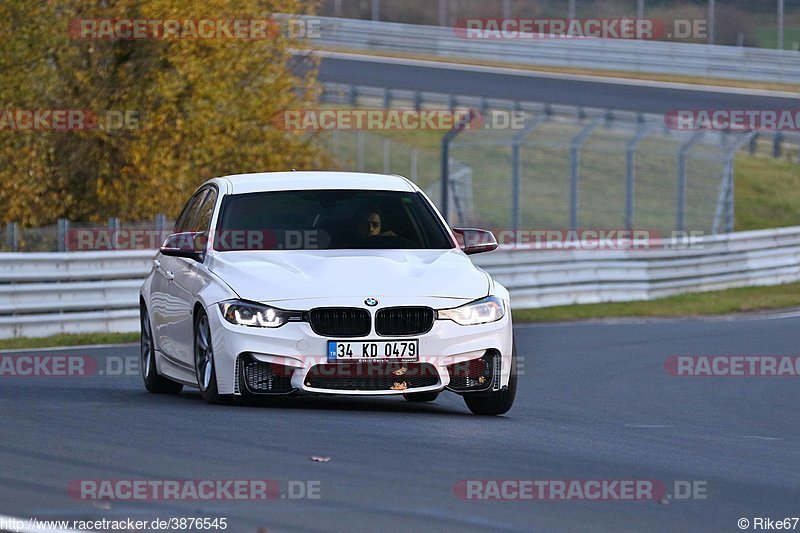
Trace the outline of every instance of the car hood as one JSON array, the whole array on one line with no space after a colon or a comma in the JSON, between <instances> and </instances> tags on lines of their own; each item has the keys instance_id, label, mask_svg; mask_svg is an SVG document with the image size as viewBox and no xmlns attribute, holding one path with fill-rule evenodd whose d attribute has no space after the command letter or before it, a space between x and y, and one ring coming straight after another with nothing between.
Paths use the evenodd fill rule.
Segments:
<instances>
[{"instance_id":1,"label":"car hood","mask_svg":"<svg viewBox=\"0 0 800 533\"><path fill-rule=\"evenodd\" d=\"M378 297L434 297L468 299L476 299L487 295L489 291L489 276L478 268L459 249L447 250L336 250L302 251L233 251L212 254L208 268L229 285L242 299L261 302L315 298Z\"/></svg>"}]
</instances>

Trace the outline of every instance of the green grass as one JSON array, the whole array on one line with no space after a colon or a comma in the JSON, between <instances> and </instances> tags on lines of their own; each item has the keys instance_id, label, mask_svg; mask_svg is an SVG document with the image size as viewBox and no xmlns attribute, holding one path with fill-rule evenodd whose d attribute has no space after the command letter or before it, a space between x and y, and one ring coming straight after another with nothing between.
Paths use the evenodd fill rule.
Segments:
<instances>
[{"instance_id":1,"label":"green grass","mask_svg":"<svg viewBox=\"0 0 800 533\"><path fill-rule=\"evenodd\" d=\"M580 129L572 124L545 122L527 140L522 152L521 211L523 228L566 228L569 222L569 142ZM737 156L735 168L736 194L736 231L800 225L800 165L791 161L742 152ZM631 133L599 127L587 142L581 154L580 226L586 228L622 228L625 200L625 145ZM451 156L473 168L472 183L475 209L470 218L472 223L496 230L510 228L511 184L511 159L510 134L506 132L479 131L462 133L451 148ZM637 151L636 168L635 227L669 233L675 225L677 154L683 140L677 136L653 136L643 140ZM423 131L370 131L365 136L366 171L383 172L382 140L391 140L390 171L410 177L409 152L417 148L419 160L416 182L438 202L441 132ZM723 169L720 147L702 143L693 149L688 164L689 177L686 218L688 230L710 232ZM340 131L335 145L329 136L323 138L343 169L355 169L357 154L356 133Z\"/></svg>"},{"instance_id":2,"label":"green grass","mask_svg":"<svg viewBox=\"0 0 800 533\"><path fill-rule=\"evenodd\" d=\"M27 349L66 346L80 346L102 344L120 344L138 342L140 333L136 333L102 333L80 334L61 334L47 337L35 338L22 338L0 339L0 350Z\"/></svg>"},{"instance_id":3,"label":"green grass","mask_svg":"<svg viewBox=\"0 0 800 533\"><path fill-rule=\"evenodd\" d=\"M575 305L513 311L513 320L519 323L528 322L548 322L625 317L687 317L721 315L733 313L800 307L800 283L768 287L749 287L710 292L679 295L648 301Z\"/></svg>"}]
</instances>

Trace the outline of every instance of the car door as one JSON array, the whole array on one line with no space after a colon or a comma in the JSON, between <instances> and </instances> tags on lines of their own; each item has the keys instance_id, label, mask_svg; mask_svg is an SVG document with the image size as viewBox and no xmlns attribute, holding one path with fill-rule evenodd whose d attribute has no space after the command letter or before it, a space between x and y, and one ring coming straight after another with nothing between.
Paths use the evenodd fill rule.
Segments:
<instances>
[{"instance_id":1,"label":"car door","mask_svg":"<svg viewBox=\"0 0 800 533\"><path fill-rule=\"evenodd\" d=\"M156 272L152 286L152 306L154 318L153 328L159 350L176 364L193 368L193 351L192 340L193 326L191 313L194 300L193 288L196 276L193 266L199 264L191 259L166 256L159 253L155 260ZM199 191L190 199L175 225L174 233L196 231L202 208L206 206L205 200L213 189L206 187Z\"/></svg>"}]
</instances>

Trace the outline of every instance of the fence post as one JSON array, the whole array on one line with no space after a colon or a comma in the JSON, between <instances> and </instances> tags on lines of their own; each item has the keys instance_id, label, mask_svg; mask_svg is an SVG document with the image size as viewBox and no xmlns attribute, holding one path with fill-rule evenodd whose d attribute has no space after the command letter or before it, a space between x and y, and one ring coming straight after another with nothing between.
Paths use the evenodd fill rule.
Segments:
<instances>
[{"instance_id":1,"label":"fence post","mask_svg":"<svg viewBox=\"0 0 800 533\"><path fill-rule=\"evenodd\" d=\"M512 206L511 225L512 229L515 233L515 243L518 235L517 233L521 228L521 210L520 206L521 194L521 149L522 143L526 137L536 129L540 124L548 119L548 115L544 114L537 117L529 123L520 131L514 135L512 147Z\"/></svg>"},{"instance_id":2,"label":"fence post","mask_svg":"<svg viewBox=\"0 0 800 533\"><path fill-rule=\"evenodd\" d=\"M357 133L357 168L359 172L364 172L365 168L365 134L362 130Z\"/></svg>"},{"instance_id":3,"label":"fence post","mask_svg":"<svg viewBox=\"0 0 800 533\"><path fill-rule=\"evenodd\" d=\"M649 135L651 131L644 123L643 117L639 115L639 129L635 136L629 141L626 147L626 195L625 224L626 230L633 231L635 201L636 151L640 142Z\"/></svg>"},{"instance_id":4,"label":"fence post","mask_svg":"<svg viewBox=\"0 0 800 533\"><path fill-rule=\"evenodd\" d=\"M474 118L474 110L470 109L464 117L461 117L451 130L444 134L441 143L441 199L440 203L441 213L446 223L449 223L449 184L450 180L449 171L449 152L451 143L470 123Z\"/></svg>"},{"instance_id":5,"label":"fence post","mask_svg":"<svg viewBox=\"0 0 800 533\"><path fill-rule=\"evenodd\" d=\"M746 144L751 143L757 134L756 132L750 132L742 136L739 140L735 140L725 147L725 155L723 179L721 185L712 230L712 234L718 234L721 223L724 215L725 231L729 233L734 231L735 219L735 197L734 193L735 185L735 157L739 150Z\"/></svg>"},{"instance_id":6,"label":"fence post","mask_svg":"<svg viewBox=\"0 0 800 533\"><path fill-rule=\"evenodd\" d=\"M120 228L120 219L116 217L112 217L108 219L108 229L109 233L110 247L112 250L116 249L116 235Z\"/></svg>"},{"instance_id":7,"label":"fence post","mask_svg":"<svg viewBox=\"0 0 800 533\"><path fill-rule=\"evenodd\" d=\"M696 133L687 141L681 147L678 154L678 175L677 198L676 229L677 232L684 232L686 223L686 209L687 163L689 151L704 134L702 131Z\"/></svg>"},{"instance_id":8,"label":"fence post","mask_svg":"<svg viewBox=\"0 0 800 533\"><path fill-rule=\"evenodd\" d=\"M68 235L69 233L69 219L59 218L57 221L57 252L64 252L69 251Z\"/></svg>"},{"instance_id":9,"label":"fence post","mask_svg":"<svg viewBox=\"0 0 800 533\"><path fill-rule=\"evenodd\" d=\"M5 230L6 238L6 242L7 246L11 252L19 252L19 228L17 222L9 222L6 226Z\"/></svg>"},{"instance_id":10,"label":"fence post","mask_svg":"<svg viewBox=\"0 0 800 533\"><path fill-rule=\"evenodd\" d=\"M603 118L600 118L585 126L582 131L573 138L571 142L570 156L571 168L570 193L570 230L575 231L578 229L579 218L578 214L579 208L579 182L580 150L584 142L591 134L595 128L599 125Z\"/></svg>"},{"instance_id":11,"label":"fence post","mask_svg":"<svg viewBox=\"0 0 800 533\"><path fill-rule=\"evenodd\" d=\"M166 214L160 213L155 215L155 230L158 242L156 243L157 247L161 245L166 236L167 231Z\"/></svg>"},{"instance_id":12,"label":"fence post","mask_svg":"<svg viewBox=\"0 0 800 533\"><path fill-rule=\"evenodd\" d=\"M391 141L387 138L382 139L383 164L383 174L389 174L390 172L391 163L390 159L391 153Z\"/></svg>"},{"instance_id":13,"label":"fence post","mask_svg":"<svg viewBox=\"0 0 800 533\"><path fill-rule=\"evenodd\" d=\"M379 21L380 19L380 0L372 0L371 13L371 17L373 21Z\"/></svg>"}]
</instances>

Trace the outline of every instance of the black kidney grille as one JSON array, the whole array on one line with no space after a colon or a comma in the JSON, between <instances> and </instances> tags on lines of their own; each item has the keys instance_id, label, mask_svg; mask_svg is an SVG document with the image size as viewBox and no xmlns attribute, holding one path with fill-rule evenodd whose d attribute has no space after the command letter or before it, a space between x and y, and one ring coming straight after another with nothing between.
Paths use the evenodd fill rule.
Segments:
<instances>
[{"instance_id":1,"label":"black kidney grille","mask_svg":"<svg viewBox=\"0 0 800 533\"><path fill-rule=\"evenodd\" d=\"M396 307L381 309L376 316L376 330L379 335L390 336L417 335L424 334L431 330L434 320L434 312L431 308L423 307Z\"/></svg>"},{"instance_id":2,"label":"black kidney grille","mask_svg":"<svg viewBox=\"0 0 800 533\"><path fill-rule=\"evenodd\" d=\"M354 337L367 336L371 330L371 321L370 314L367 310L355 308L318 308L309 312L309 322L314 332L319 335L345 337Z\"/></svg>"}]
</instances>

